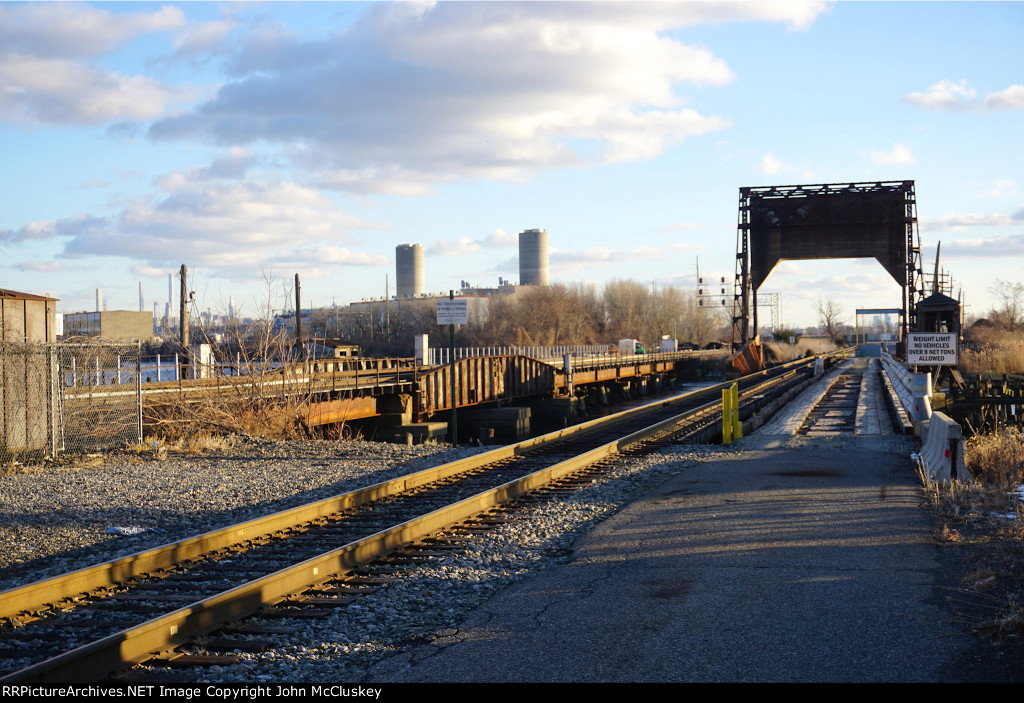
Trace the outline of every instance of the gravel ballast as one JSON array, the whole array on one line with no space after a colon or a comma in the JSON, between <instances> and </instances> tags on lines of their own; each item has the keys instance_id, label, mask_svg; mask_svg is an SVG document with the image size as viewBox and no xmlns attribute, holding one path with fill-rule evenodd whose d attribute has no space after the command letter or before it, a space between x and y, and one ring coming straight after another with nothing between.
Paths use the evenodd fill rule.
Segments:
<instances>
[{"instance_id":1,"label":"gravel ballast","mask_svg":"<svg viewBox=\"0 0 1024 703\"><path fill-rule=\"evenodd\" d=\"M477 453L484 449L430 445L406 446L357 441L280 442L240 439L233 448L199 456L171 454L162 460L128 454L93 457L72 466L29 468L1 476L0 510L0 590L128 554ZM375 663L413 645L452 637L468 612L500 589L535 571L569 560L576 537L648 489L707 456L730 450L719 447L672 446L642 457L622 457L587 489L530 507L526 515L483 534L469 549L404 572L401 581L361 598L327 618L300 624L298 634L273 636L274 651L243 655L242 663L200 672L204 681L367 681ZM107 535L108 527L138 527L164 530L128 536Z\"/></svg>"}]
</instances>

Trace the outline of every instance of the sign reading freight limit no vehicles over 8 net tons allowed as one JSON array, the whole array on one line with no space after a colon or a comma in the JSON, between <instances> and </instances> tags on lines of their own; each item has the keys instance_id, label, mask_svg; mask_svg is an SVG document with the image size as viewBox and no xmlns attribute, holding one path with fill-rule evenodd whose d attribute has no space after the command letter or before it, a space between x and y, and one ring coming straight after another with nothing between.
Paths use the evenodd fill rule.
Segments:
<instances>
[{"instance_id":1,"label":"sign reading freight limit no vehicles over 8 net tons allowed","mask_svg":"<svg viewBox=\"0 0 1024 703\"><path fill-rule=\"evenodd\" d=\"M955 366L958 362L958 341L956 333L909 333L907 339L907 363L911 365L936 365Z\"/></svg>"},{"instance_id":2,"label":"sign reading freight limit no vehicles over 8 net tons allowed","mask_svg":"<svg viewBox=\"0 0 1024 703\"><path fill-rule=\"evenodd\" d=\"M460 299L441 299L437 300L437 324L441 325L452 324L468 324L468 300L464 298Z\"/></svg>"}]
</instances>

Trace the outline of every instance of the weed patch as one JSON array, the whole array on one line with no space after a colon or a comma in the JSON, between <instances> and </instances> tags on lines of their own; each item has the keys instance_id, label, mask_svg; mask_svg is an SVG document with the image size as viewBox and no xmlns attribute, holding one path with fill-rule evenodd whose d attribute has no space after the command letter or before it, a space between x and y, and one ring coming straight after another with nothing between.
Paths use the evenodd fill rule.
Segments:
<instances>
[{"instance_id":1,"label":"weed patch","mask_svg":"<svg viewBox=\"0 0 1024 703\"><path fill-rule=\"evenodd\" d=\"M922 475L923 490L936 518L936 538L958 552L963 569L960 595L949 600L968 624L980 632L997 639L1024 635L1024 510L1016 489L1024 478L1024 443L1019 429L1012 428L985 435L979 435L966 442L965 463L976 481L945 484L928 483Z\"/></svg>"}]
</instances>

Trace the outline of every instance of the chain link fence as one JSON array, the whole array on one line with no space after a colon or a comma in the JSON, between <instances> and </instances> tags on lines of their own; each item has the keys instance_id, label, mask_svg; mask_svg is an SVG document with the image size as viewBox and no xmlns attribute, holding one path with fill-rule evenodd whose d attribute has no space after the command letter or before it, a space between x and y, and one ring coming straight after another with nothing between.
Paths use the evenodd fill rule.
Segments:
<instances>
[{"instance_id":1,"label":"chain link fence","mask_svg":"<svg viewBox=\"0 0 1024 703\"><path fill-rule=\"evenodd\" d=\"M0 343L0 461L10 461L22 456L54 456L62 451L88 451L142 442L140 373L141 369L140 347L139 343L121 343L99 340L94 342L45 344L33 343Z\"/></svg>"}]
</instances>

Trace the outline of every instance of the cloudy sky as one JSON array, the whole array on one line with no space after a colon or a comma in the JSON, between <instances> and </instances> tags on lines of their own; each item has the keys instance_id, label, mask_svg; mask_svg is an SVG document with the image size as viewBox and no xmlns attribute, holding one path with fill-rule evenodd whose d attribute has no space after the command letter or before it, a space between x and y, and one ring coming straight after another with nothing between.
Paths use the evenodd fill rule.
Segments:
<instances>
[{"instance_id":1,"label":"cloudy sky","mask_svg":"<svg viewBox=\"0 0 1024 703\"><path fill-rule=\"evenodd\" d=\"M541 227L550 234L552 281L601 283L618 278L693 288L698 263L703 276L734 276L738 191L741 186L915 180L925 264L930 271L939 240L942 264L963 288L970 314L990 308L994 281L1024 279L1024 2L840 2L214 3L0 3L0 188L0 287L59 297L61 313L94 309L96 288L102 286L108 309L137 309L141 281L148 310L167 301L167 275L186 263L201 307L226 312L228 296L252 313L278 284L302 276L304 305L341 304L394 292L396 244L423 243L429 291L518 279L516 233ZM784 324L814 324L813 302L821 297L842 300L848 309L900 306L900 289L874 260L781 263L761 290L781 292Z\"/></svg>"}]
</instances>

